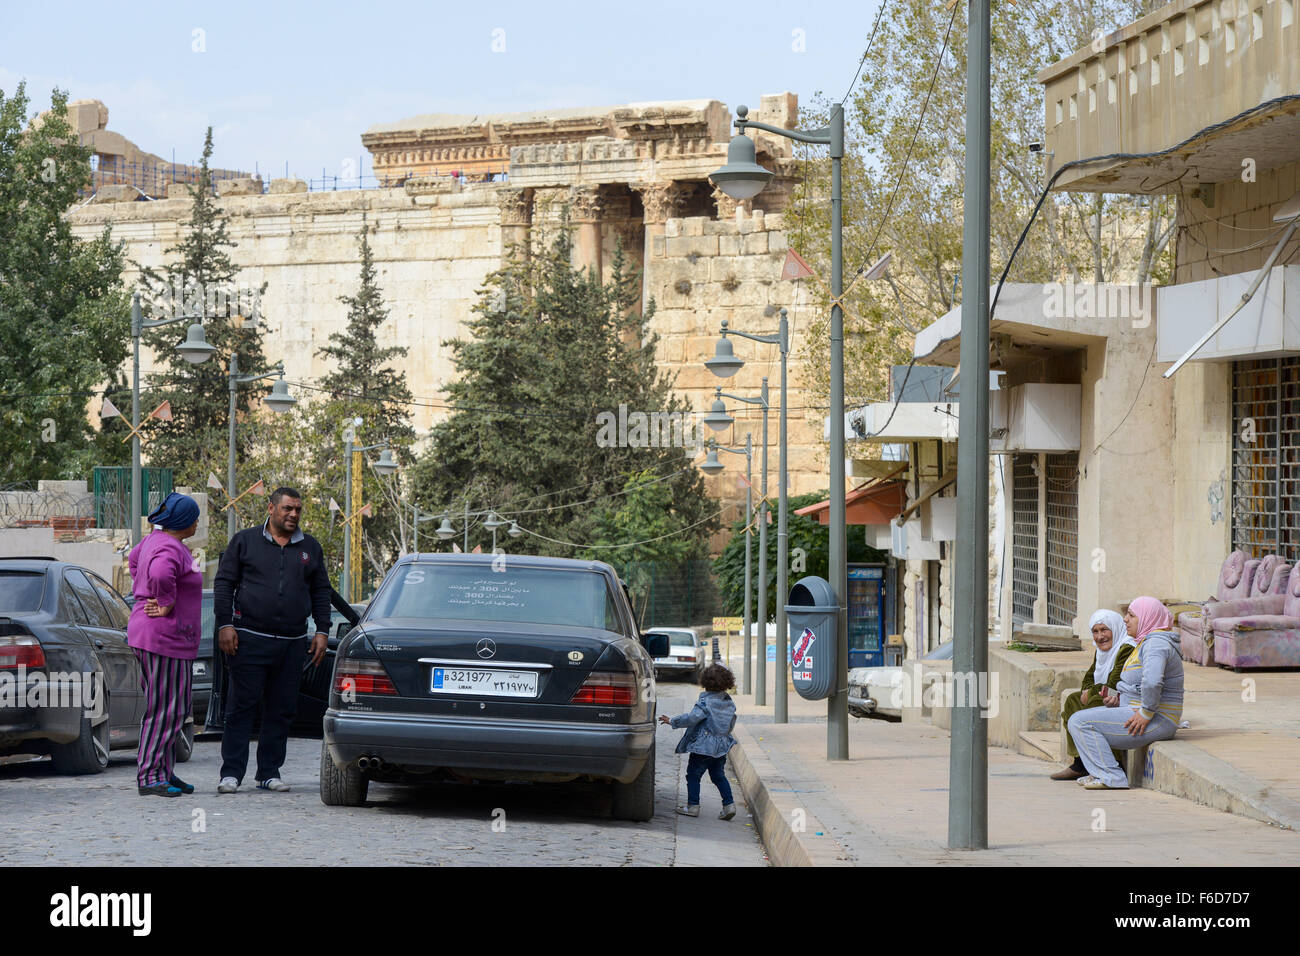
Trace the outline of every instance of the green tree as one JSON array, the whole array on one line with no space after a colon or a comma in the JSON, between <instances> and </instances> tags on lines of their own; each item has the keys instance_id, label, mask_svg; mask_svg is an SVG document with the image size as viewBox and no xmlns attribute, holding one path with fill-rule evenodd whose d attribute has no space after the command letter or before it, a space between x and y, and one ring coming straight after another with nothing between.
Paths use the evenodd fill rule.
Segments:
<instances>
[{"instance_id":1,"label":"green tree","mask_svg":"<svg viewBox=\"0 0 1300 956\"><path fill-rule=\"evenodd\" d=\"M256 320L260 320L260 301L267 285L242 289L238 284L239 269L228 254L237 244L229 237L227 218L216 201L209 166L213 149L212 130L207 128L198 179L189 189L192 205L181 241L164 252L172 259L163 270L141 267L142 305L146 318L202 314L206 341L218 350L201 364L191 364L174 350L189 322L145 332L144 341L157 358L161 371L151 379L147 398L142 399L142 416L166 399L171 405L172 421L149 420L144 430L146 454L151 465L174 468L178 484L202 487L209 471L224 479L228 444L230 359L237 352L239 374L266 371L266 361ZM238 386L236 405L238 423L248 421L271 385L266 381ZM236 462L246 457L250 439L248 430L236 427ZM213 521L214 537L224 542L224 521ZM241 489L226 489L236 495Z\"/></svg>"},{"instance_id":2,"label":"green tree","mask_svg":"<svg viewBox=\"0 0 1300 956\"><path fill-rule=\"evenodd\" d=\"M861 69L862 80L846 106L846 152L843 178L845 286L881 254L894 253L888 275L881 281L857 283L845 300L845 392L848 402L882 400L889 366L910 359L913 334L959 303L965 151L966 32L962 5L953 10L927 0L899 0L882 21ZM1146 12L1153 0L1026 0L994 6L992 15L991 264L994 278L1000 274L1050 174L1044 154L1027 152L1027 144L1044 139L1043 91L1036 72L1089 44L1098 32L1108 32ZM1016 259L1009 281L1040 282L1072 277L1078 281L1160 282L1169 272L1175 208L1171 198L1053 192ZM783 214L791 243L822 275L829 276L829 159L808 151L805 181ZM817 395L829 393L829 313L824 308L811 320L800 351L807 386ZM824 124L831 103L820 96L801 119L806 126ZM822 304L830 303L826 288L814 288Z\"/></svg>"},{"instance_id":3,"label":"green tree","mask_svg":"<svg viewBox=\"0 0 1300 956\"><path fill-rule=\"evenodd\" d=\"M826 491L789 498L788 503L788 537L790 554L802 551L805 564L804 571L789 571L789 582L792 586L799 578L810 575L829 578L829 528L818 523L815 518L794 514L796 510L827 499ZM744 608L744 580L746 541L744 520L733 523L730 537L714 564L718 587L728 615L741 616ZM768 547L767 568L769 577L767 603L769 614L775 619L776 601L786 599L776 593L777 545L775 530L776 517L773 503L772 525L768 528L767 543ZM847 562L879 562L887 559L888 554L867 545L862 531L849 527ZM756 590L759 558L759 538L756 526L752 531L752 559L751 572ZM757 590L750 607L757 614Z\"/></svg>"},{"instance_id":4,"label":"green tree","mask_svg":"<svg viewBox=\"0 0 1300 956\"><path fill-rule=\"evenodd\" d=\"M459 376L446 390L454 411L433 429L429 448L413 469L412 487L415 499L425 510L447 509L454 521L466 502L476 511L492 508L533 534L516 540L512 548L546 554L600 556L571 544L596 541L605 501L622 495L630 476L651 471L669 492L673 524L701 548L715 524L716 505L704 495L702 476L690 465L694 447L646 447L640 442L612 443L603 439L599 417L654 411L689 418L690 410L672 394L672 382L654 366L657 337L648 329L653 303L641 314L638 274L630 270L620 247L615 251L610 282L571 266L572 242L564 227L528 259L514 259L488 277L467 326L471 337L448 342ZM488 544L482 529L475 529L470 543Z\"/></svg>"},{"instance_id":5,"label":"green tree","mask_svg":"<svg viewBox=\"0 0 1300 956\"><path fill-rule=\"evenodd\" d=\"M75 238L64 215L90 183L89 150L79 145L67 121L66 92L53 90L50 109L28 125L26 84L19 84L12 98L0 91L0 406L4 411L4 426L0 431L0 482L32 481L41 478L84 479L92 464L125 464L128 446L97 435L87 420L87 402L121 383L119 369L128 354L129 308L121 277L124 262L121 244L113 242L108 230L91 242Z\"/></svg>"}]
</instances>

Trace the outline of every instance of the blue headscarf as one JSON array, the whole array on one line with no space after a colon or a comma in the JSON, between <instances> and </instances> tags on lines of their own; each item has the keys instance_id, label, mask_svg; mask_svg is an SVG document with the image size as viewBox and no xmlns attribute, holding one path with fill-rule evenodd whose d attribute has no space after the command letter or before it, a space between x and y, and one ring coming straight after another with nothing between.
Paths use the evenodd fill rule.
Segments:
<instances>
[{"instance_id":1,"label":"blue headscarf","mask_svg":"<svg viewBox=\"0 0 1300 956\"><path fill-rule=\"evenodd\" d=\"M168 530L179 530L188 528L196 522L199 516L199 505L189 496L173 492L164 501L160 507L148 516L150 523Z\"/></svg>"}]
</instances>

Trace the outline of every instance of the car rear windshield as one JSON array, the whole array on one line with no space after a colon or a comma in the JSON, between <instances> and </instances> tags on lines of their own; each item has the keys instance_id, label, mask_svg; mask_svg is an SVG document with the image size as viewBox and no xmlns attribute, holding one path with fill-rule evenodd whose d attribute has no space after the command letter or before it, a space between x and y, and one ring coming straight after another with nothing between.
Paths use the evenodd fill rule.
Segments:
<instances>
[{"instance_id":1,"label":"car rear windshield","mask_svg":"<svg viewBox=\"0 0 1300 956\"><path fill-rule=\"evenodd\" d=\"M675 633L669 633L670 642L670 646L674 646L695 647L695 642L693 636L689 634Z\"/></svg>"},{"instance_id":2,"label":"car rear windshield","mask_svg":"<svg viewBox=\"0 0 1300 956\"><path fill-rule=\"evenodd\" d=\"M604 577L598 573L580 570L521 568L494 571L487 567L413 565L404 569L376 598L373 617L541 624L620 630L618 617Z\"/></svg>"},{"instance_id":3,"label":"car rear windshield","mask_svg":"<svg viewBox=\"0 0 1300 956\"><path fill-rule=\"evenodd\" d=\"M40 571L6 571L0 571L0 613L11 612L27 612L39 610L42 598L45 574Z\"/></svg>"}]
</instances>

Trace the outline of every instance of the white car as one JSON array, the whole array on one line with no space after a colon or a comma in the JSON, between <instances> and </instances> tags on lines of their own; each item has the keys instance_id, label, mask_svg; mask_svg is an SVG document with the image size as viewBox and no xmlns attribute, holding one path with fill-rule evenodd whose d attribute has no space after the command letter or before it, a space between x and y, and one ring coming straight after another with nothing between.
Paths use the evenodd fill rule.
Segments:
<instances>
[{"instance_id":1,"label":"white car","mask_svg":"<svg viewBox=\"0 0 1300 956\"><path fill-rule=\"evenodd\" d=\"M902 708L905 703L911 703L910 698L917 697L914 706L920 706L925 682L936 679L937 675L915 671L915 662L911 662L911 667L896 666L862 667L850 669L848 673L849 692L848 705L850 715L896 721L902 720ZM923 656L923 660L952 660L953 645L949 640ZM908 674L919 674L920 687L907 687ZM912 675L911 680L917 681L917 677Z\"/></svg>"},{"instance_id":2,"label":"white car","mask_svg":"<svg viewBox=\"0 0 1300 956\"><path fill-rule=\"evenodd\" d=\"M644 634L660 634L669 637L669 656L654 658L655 676L683 675L698 683L704 670L708 666L710 655L709 628L702 627L657 627L646 630Z\"/></svg>"}]
</instances>

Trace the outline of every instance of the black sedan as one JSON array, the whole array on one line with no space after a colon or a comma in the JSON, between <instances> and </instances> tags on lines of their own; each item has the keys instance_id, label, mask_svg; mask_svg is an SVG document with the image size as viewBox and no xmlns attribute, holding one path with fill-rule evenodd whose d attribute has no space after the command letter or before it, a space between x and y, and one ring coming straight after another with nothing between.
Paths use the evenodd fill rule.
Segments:
<instances>
[{"instance_id":1,"label":"black sedan","mask_svg":"<svg viewBox=\"0 0 1300 956\"><path fill-rule=\"evenodd\" d=\"M326 805L362 805L371 781L407 783L450 779L564 782L588 778L612 783L614 816L647 821L653 814L655 716L654 657L667 654L666 636L641 638L631 606L613 568L602 562L519 556L497 563L495 555L421 554L402 557L389 572L357 626L340 642L324 726L319 793Z\"/></svg>"},{"instance_id":2,"label":"black sedan","mask_svg":"<svg viewBox=\"0 0 1300 956\"><path fill-rule=\"evenodd\" d=\"M76 774L99 773L107 767L111 749L137 748L143 709L139 663L126 638L129 608L120 594L101 578L86 569L49 558L0 558L0 756L19 754L49 754L58 773ZM175 743L177 761L190 758L194 726L190 719Z\"/></svg>"}]
</instances>

